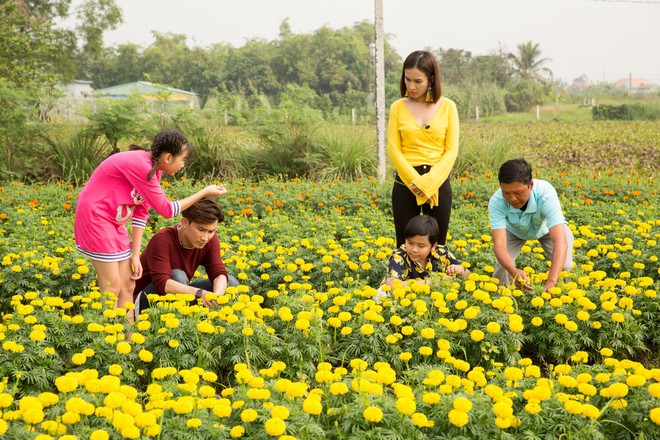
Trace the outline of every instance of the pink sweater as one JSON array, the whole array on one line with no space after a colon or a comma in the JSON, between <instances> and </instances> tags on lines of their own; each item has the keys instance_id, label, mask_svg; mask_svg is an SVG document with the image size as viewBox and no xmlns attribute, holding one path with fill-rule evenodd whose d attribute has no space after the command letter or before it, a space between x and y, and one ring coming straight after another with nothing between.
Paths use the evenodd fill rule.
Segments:
<instances>
[{"instance_id":1,"label":"pink sweater","mask_svg":"<svg viewBox=\"0 0 660 440\"><path fill-rule=\"evenodd\" d=\"M146 228L149 207L153 207L163 217L170 218L179 214L180 206L178 201L170 202L160 186L162 171L157 171L152 179L147 182L147 175L153 167L150 154L145 151L128 151L115 154L104 160L94 172L78 197L74 226L74 230L77 248L93 258L105 260L105 256L124 257L127 250L130 257L130 242L125 224L131 217L133 227ZM117 261L115 258L107 261Z\"/></svg>"}]
</instances>

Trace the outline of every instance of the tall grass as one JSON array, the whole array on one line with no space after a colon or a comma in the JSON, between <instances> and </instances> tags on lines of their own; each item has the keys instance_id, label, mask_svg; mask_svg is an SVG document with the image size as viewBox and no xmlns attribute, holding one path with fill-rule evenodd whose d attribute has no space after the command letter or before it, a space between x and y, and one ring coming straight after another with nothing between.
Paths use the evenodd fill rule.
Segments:
<instances>
[{"instance_id":1,"label":"tall grass","mask_svg":"<svg viewBox=\"0 0 660 440\"><path fill-rule=\"evenodd\" d=\"M498 125L490 129L474 131L470 130L462 130L461 135L458 156L454 166L454 173L459 176L465 172L469 173L480 174L491 172L496 173L502 163L512 158L519 157L523 150L516 144L516 140L508 131L506 126Z\"/></svg>"},{"instance_id":2,"label":"tall grass","mask_svg":"<svg viewBox=\"0 0 660 440\"><path fill-rule=\"evenodd\" d=\"M377 158L374 131L372 127L364 127L349 125L335 125L326 127L319 131L314 140L312 153L308 156L311 163L310 176L314 178L325 179L341 179L350 180L375 175L377 170Z\"/></svg>"},{"instance_id":3,"label":"tall grass","mask_svg":"<svg viewBox=\"0 0 660 440\"><path fill-rule=\"evenodd\" d=\"M45 137L45 140L51 148L51 162L55 168L54 172L60 180L79 185L88 180L95 169L107 156L110 152L112 146L102 137L85 128L73 133L67 130L57 133L51 137Z\"/></svg>"},{"instance_id":4,"label":"tall grass","mask_svg":"<svg viewBox=\"0 0 660 440\"><path fill-rule=\"evenodd\" d=\"M232 156L232 147L236 144L236 139L231 130L226 127L215 125L210 125L206 128L199 125L185 131L188 139L192 144L194 153L186 163L185 174L187 176L199 179L208 178L219 178L236 177L237 171Z\"/></svg>"}]
</instances>

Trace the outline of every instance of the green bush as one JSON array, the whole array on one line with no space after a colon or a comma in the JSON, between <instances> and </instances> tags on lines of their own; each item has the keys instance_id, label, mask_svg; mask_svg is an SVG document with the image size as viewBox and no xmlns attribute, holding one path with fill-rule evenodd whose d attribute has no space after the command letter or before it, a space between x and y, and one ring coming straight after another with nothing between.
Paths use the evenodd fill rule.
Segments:
<instances>
[{"instance_id":1,"label":"green bush","mask_svg":"<svg viewBox=\"0 0 660 440\"><path fill-rule=\"evenodd\" d=\"M148 121L144 119L146 114L145 107L146 103L144 99L138 96L132 96L125 99L101 99L97 101L95 105L87 110L86 115L90 122L89 130L98 136L105 136L112 148L113 152L119 152L118 144L121 139L132 139L144 137L150 138L153 137L155 129Z\"/></svg>"},{"instance_id":2,"label":"green bush","mask_svg":"<svg viewBox=\"0 0 660 440\"><path fill-rule=\"evenodd\" d=\"M660 119L660 105L647 103L636 103L632 104L610 105L599 105L592 108L592 115L594 120L656 120Z\"/></svg>"},{"instance_id":3,"label":"green bush","mask_svg":"<svg viewBox=\"0 0 660 440\"><path fill-rule=\"evenodd\" d=\"M278 109L269 112L265 111L256 123L258 135L263 145L262 152L256 151L258 156L253 158L256 163L255 169L258 175L280 175L292 177L306 176L310 170L308 158L313 149L314 132L323 120L321 112L307 105L319 99L317 94L307 87L289 85L286 92L282 96L282 101Z\"/></svg>"},{"instance_id":4,"label":"green bush","mask_svg":"<svg viewBox=\"0 0 660 440\"><path fill-rule=\"evenodd\" d=\"M44 127L38 119L35 107L38 101L38 97L16 87L13 83L0 78L0 178L6 179L11 178L32 177L39 172L39 157L42 150L37 137Z\"/></svg>"}]
</instances>

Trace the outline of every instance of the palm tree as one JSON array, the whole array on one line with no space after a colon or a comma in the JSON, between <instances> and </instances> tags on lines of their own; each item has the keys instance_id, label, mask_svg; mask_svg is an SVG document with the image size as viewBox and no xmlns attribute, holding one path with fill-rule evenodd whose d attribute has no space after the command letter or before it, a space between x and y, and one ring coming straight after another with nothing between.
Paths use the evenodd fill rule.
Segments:
<instances>
[{"instance_id":1,"label":"palm tree","mask_svg":"<svg viewBox=\"0 0 660 440\"><path fill-rule=\"evenodd\" d=\"M549 80L540 75L542 72L552 77L552 71L543 65L551 60L548 58L541 58L541 52L538 44L531 41L527 41L517 46L518 54L509 53L509 58L512 63L515 75L522 81L529 80L538 80L545 83Z\"/></svg>"}]
</instances>

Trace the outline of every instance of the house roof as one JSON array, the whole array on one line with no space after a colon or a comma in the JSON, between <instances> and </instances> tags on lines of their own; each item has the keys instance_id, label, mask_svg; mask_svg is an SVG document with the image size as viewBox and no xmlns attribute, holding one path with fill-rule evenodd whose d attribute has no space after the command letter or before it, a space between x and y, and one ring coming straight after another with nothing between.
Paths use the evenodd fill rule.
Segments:
<instances>
[{"instance_id":1,"label":"house roof","mask_svg":"<svg viewBox=\"0 0 660 440\"><path fill-rule=\"evenodd\" d=\"M647 78L638 77L632 78L626 78L616 81L615 87L620 88L624 88L633 87L631 88L648 87L649 85Z\"/></svg>"},{"instance_id":2,"label":"house roof","mask_svg":"<svg viewBox=\"0 0 660 440\"><path fill-rule=\"evenodd\" d=\"M570 90L586 90L589 88L589 84L585 82L574 82L567 88Z\"/></svg>"},{"instance_id":3,"label":"house roof","mask_svg":"<svg viewBox=\"0 0 660 440\"><path fill-rule=\"evenodd\" d=\"M133 93L136 93L142 95L155 95L164 92L168 92L174 94L195 96L196 93L179 89L173 88L144 81L139 81L137 82L127 83L96 90L94 94L106 96L127 96Z\"/></svg>"}]
</instances>

